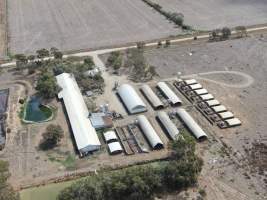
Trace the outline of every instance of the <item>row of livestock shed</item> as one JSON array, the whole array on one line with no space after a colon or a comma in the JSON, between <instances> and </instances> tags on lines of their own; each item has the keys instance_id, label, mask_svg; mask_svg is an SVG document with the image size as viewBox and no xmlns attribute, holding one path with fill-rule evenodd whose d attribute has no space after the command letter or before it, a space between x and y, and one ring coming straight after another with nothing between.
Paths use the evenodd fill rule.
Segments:
<instances>
[{"instance_id":1,"label":"row of livestock shed","mask_svg":"<svg viewBox=\"0 0 267 200\"><path fill-rule=\"evenodd\" d=\"M120 86L118 90L118 94L127 109L130 114L134 114L143 112L147 111L147 108L145 104L141 98L132 86L128 84L124 84ZM155 109L163 109L165 106L163 102L162 101L152 89L149 85L145 84L143 84L140 88L140 90L145 97L153 107ZM157 82L157 87L161 93L168 101L172 106L178 106L182 104L182 101L165 82L159 82L158 84Z\"/></svg>"},{"instance_id":2,"label":"row of livestock shed","mask_svg":"<svg viewBox=\"0 0 267 200\"><path fill-rule=\"evenodd\" d=\"M194 104L196 104L197 109L212 123L216 123L220 128L224 128L236 126L241 125L241 121L237 118L235 118L232 112L228 111L226 107L219 102L217 99L204 88L194 79L188 79L190 80L185 80L177 82L174 84L179 91L190 101Z\"/></svg>"}]
</instances>

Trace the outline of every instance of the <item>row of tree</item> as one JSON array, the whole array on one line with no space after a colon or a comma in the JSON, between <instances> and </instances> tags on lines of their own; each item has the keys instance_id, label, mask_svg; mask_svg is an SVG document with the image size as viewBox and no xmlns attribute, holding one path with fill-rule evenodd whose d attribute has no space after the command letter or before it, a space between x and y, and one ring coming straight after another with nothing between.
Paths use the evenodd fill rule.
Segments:
<instances>
[{"instance_id":1,"label":"row of tree","mask_svg":"<svg viewBox=\"0 0 267 200\"><path fill-rule=\"evenodd\" d=\"M88 199L93 200L123 200L127 199L132 200L152 200L158 194L179 190L196 184L198 175L202 167L202 160L197 157L195 153L195 142L193 138L186 134L182 134L185 136L180 138L172 144L173 151L171 156L171 160L162 162L157 165L153 165L149 164L140 166L131 167L127 169L104 173L84 179L63 190L58 197L58 200L84 200Z\"/></svg>"},{"instance_id":2,"label":"row of tree","mask_svg":"<svg viewBox=\"0 0 267 200\"><path fill-rule=\"evenodd\" d=\"M212 41L219 41L229 39L232 34L232 30L230 28L226 27L225 27L221 29L216 29L211 32L210 31L209 39ZM234 30L237 37L239 38L247 36L247 30L245 26L236 26Z\"/></svg>"}]
</instances>

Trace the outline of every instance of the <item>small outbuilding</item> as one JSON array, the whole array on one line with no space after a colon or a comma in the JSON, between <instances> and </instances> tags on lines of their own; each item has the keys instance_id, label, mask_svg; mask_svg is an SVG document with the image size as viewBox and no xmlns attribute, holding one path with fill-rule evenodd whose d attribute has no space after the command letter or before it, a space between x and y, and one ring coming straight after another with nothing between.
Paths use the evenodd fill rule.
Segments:
<instances>
[{"instance_id":1,"label":"small outbuilding","mask_svg":"<svg viewBox=\"0 0 267 200\"><path fill-rule=\"evenodd\" d=\"M214 99L213 100L209 100L205 102L209 105L207 106L213 107L211 106L216 106L220 105L220 102L218 100Z\"/></svg>"},{"instance_id":2,"label":"small outbuilding","mask_svg":"<svg viewBox=\"0 0 267 200\"><path fill-rule=\"evenodd\" d=\"M240 126L241 125L241 121L237 118L231 118L233 119L228 119L224 121L227 123L228 127Z\"/></svg>"},{"instance_id":3,"label":"small outbuilding","mask_svg":"<svg viewBox=\"0 0 267 200\"><path fill-rule=\"evenodd\" d=\"M137 121L140 128L144 134L150 144L153 149L159 149L163 148L163 143L154 129L151 124L148 120L144 115L140 115L137 117Z\"/></svg>"},{"instance_id":4,"label":"small outbuilding","mask_svg":"<svg viewBox=\"0 0 267 200\"><path fill-rule=\"evenodd\" d=\"M219 118L226 120L224 119L229 119L234 118L234 114L232 112L228 111L220 113L217 114L221 117Z\"/></svg>"},{"instance_id":5,"label":"small outbuilding","mask_svg":"<svg viewBox=\"0 0 267 200\"><path fill-rule=\"evenodd\" d=\"M189 80L184 80L185 84L188 85L197 84L198 82L194 79L187 79Z\"/></svg>"},{"instance_id":6,"label":"small outbuilding","mask_svg":"<svg viewBox=\"0 0 267 200\"><path fill-rule=\"evenodd\" d=\"M158 82L157 86L159 89L163 94L170 102L173 106L177 106L182 104L182 102L180 98L175 94L165 82Z\"/></svg>"},{"instance_id":7,"label":"small outbuilding","mask_svg":"<svg viewBox=\"0 0 267 200\"><path fill-rule=\"evenodd\" d=\"M104 138L107 144L108 143L118 141L118 138L115 132L113 131L108 131L103 134L104 136Z\"/></svg>"},{"instance_id":8,"label":"small outbuilding","mask_svg":"<svg viewBox=\"0 0 267 200\"><path fill-rule=\"evenodd\" d=\"M202 85L197 83L198 84L195 84L189 85L190 89L193 90L202 89Z\"/></svg>"},{"instance_id":9,"label":"small outbuilding","mask_svg":"<svg viewBox=\"0 0 267 200\"><path fill-rule=\"evenodd\" d=\"M173 140L176 140L178 138L179 132L178 128L175 125L171 120L166 112L162 111L161 111L157 113L157 117L162 126L168 134Z\"/></svg>"},{"instance_id":10,"label":"small outbuilding","mask_svg":"<svg viewBox=\"0 0 267 200\"><path fill-rule=\"evenodd\" d=\"M147 111L146 105L131 85L127 84L124 84L120 86L118 90L118 93L120 97L127 109L130 114L134 114L143 112Z\"/></svg>"},{"instance_id":11,"label":"small outbuilding","mask_svg":"<svg viewBox=\"0 0 267 200\"><path fill-rule=\"evenodd\" d=\"M194 135L197 139L201 140L202 139L206 139L207 137L207 135L202 129L195 121L191 116L186 110L182 108L178 108L177 110L177 114L179 117L185 124L188 128Z\"/></svg>"},{"instance_id":12,"label":"small outbuilding","mask_svg":"<svg viewBox=\"0 0 267 200\"><path fill-rule=\"evenodd\" d=\"M213 106L212 109L215 113L218 113L227 111L226 107L222 105L218 105L220 106Z\"/></svg>"},{"instance_id":13,"label":"small outbuilding","mask_svg":"<svg viewBox=\"0 0 267 200\"><path fill-rule=\"evenodd\" d=\"M193 91L198 95L203 95L208 94L208 91L207 90L203 88L204 89L200 89Z\"/></svg>"},{"instance_id":14,"label":"small outbuilding","mask_svg":"<svg viewBox=\"0 0 267 200\"><path fill-rule=\"evenodd\" d=\"M123 149L120 143L118 142L111 142L113 143L109 143L108 146L110 154L115 155L115 154L119 154L123 152Z\"/></svg>"},{"instance_id":15,"label":"small outbuilding","mask_svg":"<svg viewBox=\"0 0 267 200\"><path fill-rule=\"evenodd\" d=\"M154 92L149 85L145 84L143 85L142 85L140 89L144 95L148 100L150 102L154 109L163 109L164 107L163 103L162 102L159 98Z\"/></svg>"},{"instance_id":16,"label":"small outbuilding","mask_svg":"<svg viewBox=\"0 0 267 200\"><path fill-rule=\"evenodd\" d=\"M200 98L204 101L210 100L214 99L214 96L211 94L203 94L205 95L200 95Z\"/></svg>"}]
</instances>

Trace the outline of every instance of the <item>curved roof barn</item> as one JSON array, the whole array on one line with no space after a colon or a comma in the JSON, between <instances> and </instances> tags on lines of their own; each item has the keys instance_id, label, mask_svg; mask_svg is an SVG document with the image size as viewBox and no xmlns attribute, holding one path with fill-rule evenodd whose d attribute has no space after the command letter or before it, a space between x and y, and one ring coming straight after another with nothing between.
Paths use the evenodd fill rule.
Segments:
<instances>
[{"instance_id":1,"label":"curved roof barn","mask_svg":"<svg viewBox=\"0 0 267 200\"><path fill-rule=\"evenodd\" d=\"M121 99L129 112L129 113L133 114L147 111L146 105L145 104L137 93L131 85L127 84L124 84L120 86L118 90L118 93Z\"/></svg>"}]
</instances>

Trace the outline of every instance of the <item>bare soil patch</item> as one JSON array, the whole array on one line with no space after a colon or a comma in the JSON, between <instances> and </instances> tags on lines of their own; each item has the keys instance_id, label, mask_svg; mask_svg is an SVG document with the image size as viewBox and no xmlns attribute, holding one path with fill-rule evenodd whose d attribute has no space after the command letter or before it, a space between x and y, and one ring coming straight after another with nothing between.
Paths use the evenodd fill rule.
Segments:
<instances>
[{"instance_id":1,"label":"bare soil patch","mask_svg":"<svg viewBox=\"0 0 267 200\"><path fill-rule=\"evenodd\" d=\"M182 13L185 17L185 23L192 26L197 29L208 30L217 28L221 28L225 26L233 27L241 25L250 26L248 25L262 24L266 23L267 19L267 5L265 0L234 0L236 1L228 0L203 0L195 1L173 0L152 0L153 2L158 4L162 6L164 10L174 12Z\"/></svg>"}]
</instances>

